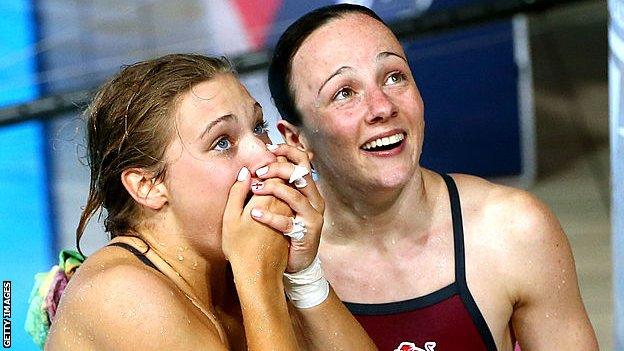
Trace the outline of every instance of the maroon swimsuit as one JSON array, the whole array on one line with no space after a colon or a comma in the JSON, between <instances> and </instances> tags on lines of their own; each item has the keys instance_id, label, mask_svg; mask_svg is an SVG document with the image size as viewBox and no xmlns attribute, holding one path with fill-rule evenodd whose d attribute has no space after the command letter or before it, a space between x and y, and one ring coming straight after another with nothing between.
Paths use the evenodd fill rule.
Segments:
<instances>
[{"instance_id":1,"label":"maroon swimsuit","mask_svg":"<svg viewBox=\"0 0 624 351\"><path fill-rule=\"evenodd\" d=\"M402 301L376 304L344 303L355 316L381 351L421 351L439 351L496 350L494 339L467 285L465 271L464 239L460 201L456 185L450 176L443 174L442 176L447 186L450 198L454 237L455 271L455 282L439 290L424 296Z\"/></svg>"}]
</instances>

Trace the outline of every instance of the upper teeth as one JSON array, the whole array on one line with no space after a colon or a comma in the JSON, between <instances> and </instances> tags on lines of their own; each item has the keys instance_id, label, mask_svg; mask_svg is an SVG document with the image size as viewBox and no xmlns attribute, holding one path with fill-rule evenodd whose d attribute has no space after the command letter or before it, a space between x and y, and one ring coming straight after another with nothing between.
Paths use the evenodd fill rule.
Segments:
<instances>
[{"instance_id":1,"label":"upper teeth","mask_svg":"<svg viewBox=\"0 0 624 351\"><path fill-rule=\"evenodd\" d=\"M393 144L401 141L405 138L404 137L402 133L397 133L397 134L387 137L380 138L370 142L366 143L363 147L364 150L368 150L372 148Z\"/></svg>"}]
</instances>

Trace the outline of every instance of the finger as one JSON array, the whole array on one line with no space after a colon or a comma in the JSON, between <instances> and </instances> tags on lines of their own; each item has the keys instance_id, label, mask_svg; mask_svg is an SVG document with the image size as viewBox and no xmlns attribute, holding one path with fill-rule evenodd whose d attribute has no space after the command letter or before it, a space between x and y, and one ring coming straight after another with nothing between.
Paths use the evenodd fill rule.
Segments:
<instances>
[{"instance_id":1,"label":"finger","mask_svg":"<svg viewBox=\"0 0 624 351\"><path fill-rule=\"evenodd\" d=\"M281 215L273 213L269 211L258 208L253 208L251 211L251 215L255 220L268 226L278 231L283 233L288 232L292 229L292 221L291 217Z\"/></svg>"},{"instance_id":2,"label":"finger","mask_svg":"<svg viewBox=\"0 0 624 351\"><path fill-rule=\"evenodd\" d=\"M278 178L288 183L296 166L288 161L288 163L280 162L275 162L260 168L256 171L256 175L261 179ZM309 173L303 177L308 185L297 189L308 198L313 207L323 213L323 200L314 181L313 180L310 173Z\"/></svg>"},{"instance_id":3,"label":"finger","mask_svg":"<svg viewBox=\"0 0 624 351\"><path fill-rule=\"evenodd\" d=\"M287 158L283 156L278 156L276 157L277 161L278 162L289 162Z\"/></svg>"},{"instance_id":4,"label":"finger","mask_svg":"<svg viewBox=\"0 0 624 351\"><path fill-rule=\"evenodd\" d=\"M251 180L250 174L249 170L244 166L239 172L237 179L230 189L224 212L224 218L229 218L235 216L240 217L243 211L245 200L249 192Z\"/></svg>"},{"instance_id":5,"label":"finger","mask_svg":"<svg viewBox=\"0 0 624 351\"><path fill-rule=\"evenodd\" d=\"M287 144L279 144L275 145L270 145L272 146L267 145L267 147L274 155L279 156L283 156L287 158L290 162L301 165L308 164L309 166L310 162L308 156L306 152L296 148Z\"/></svg>"},{"instance_id":6,"label":"finger","mask_svg":"<svg viewBox=\"0 0 624 351\"><path fill-rule=\"evenodd\" d=\"M290 162L274 162L270 164L260 168L256 170L256 176L261 179L278 178L288 182L295 168L294 164Z\"/></svg>"},{"instance_id":7,"label":"finger","mask_svg":"<svg viewBox=\"0 0 624 351\"><path fill-rule=\"evenodd\" d=\"M248 202L245 206L244 213L250 212L254 208L269 210L275 213L280 214L285 216L289 216L293 215L293 212L289 205L282 200L272 195L259 195L253 194Z\"/></svg>"},{"instance_id":8,"label":"finger","mask_svg":"<svg viewBox=\"0 0 624 351\"><path fill-rule=\"evenodd\" d=\"M307 197L299 191L287 185L277 182L266 181L262 182L258 182L251 186L252 192L256 195L271 195L283 201L296 213L304 215L310 215L317 211L314 208Z\"/></svg>"}]
</instances>

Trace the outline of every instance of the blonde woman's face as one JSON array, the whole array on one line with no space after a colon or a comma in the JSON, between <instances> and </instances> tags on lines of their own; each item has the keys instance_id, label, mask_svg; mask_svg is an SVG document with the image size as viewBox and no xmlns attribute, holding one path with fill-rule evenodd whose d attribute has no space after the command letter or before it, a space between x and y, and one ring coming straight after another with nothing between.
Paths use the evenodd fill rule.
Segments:
<instances>
[{"instance_id":1,"label":"blonde woman's face","mask_svg":"<svg viewBox=\"0 0 624 351\"><path fill-rule=\"evenodd\" d=\"M220 235L214 235L206 238L206 233L220 233L224 209L230 189L242 167L248 167L252 172L276 159L267 149L265 144L270 143L267 133L261 107L251 96L237 78L230 74L220 74L210 80L196 85L180 99L175 117L178 136L166 150L167 176L166 182L169 195L169 206L184 227L185 233L198 233L213 248L220 247Z\"/></svg>"}]
</instances>

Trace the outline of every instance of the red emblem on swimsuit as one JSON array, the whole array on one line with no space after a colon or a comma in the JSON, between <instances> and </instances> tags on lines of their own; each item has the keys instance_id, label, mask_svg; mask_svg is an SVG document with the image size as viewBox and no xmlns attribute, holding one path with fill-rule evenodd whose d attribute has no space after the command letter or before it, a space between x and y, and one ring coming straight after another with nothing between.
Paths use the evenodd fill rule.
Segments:
<instances>
[{"instance_id":1,"label":"red emblem on swimsuit","mask_svg":"<svg viewBox=\"0 0 624 351\"><path fill-rule=\"evenodd\" d=\"M436 342L426 342L424 345L424 349L417 347L414 343L408 342L403 342L393 351L435 351Z\"/></svg>"}]
</instances>

